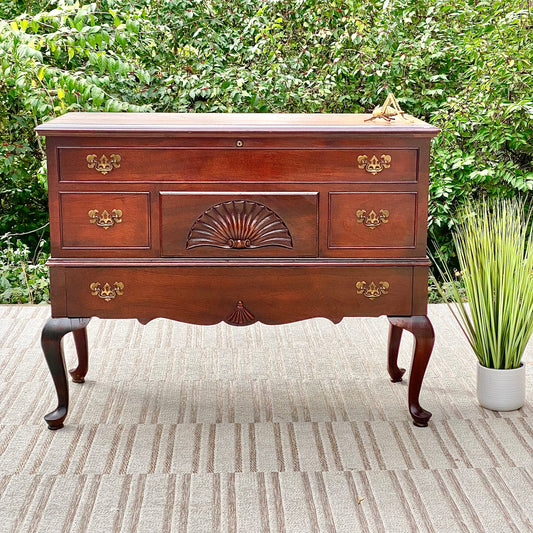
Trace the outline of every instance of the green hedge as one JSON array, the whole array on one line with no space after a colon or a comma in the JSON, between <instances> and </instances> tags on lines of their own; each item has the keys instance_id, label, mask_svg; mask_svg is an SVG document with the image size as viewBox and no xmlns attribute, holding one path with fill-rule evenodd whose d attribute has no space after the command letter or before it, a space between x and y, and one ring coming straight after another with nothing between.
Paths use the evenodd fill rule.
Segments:
<instances>
[{"instance_id":1,"label":"green hedge","mask_svg":"<svg viewBox=\"0 0 533 533\"><path fill-rule=\"evenodd\" d=\"M433 145L430 193L430 229L444 258L454 260L449 230L455 225L455 213L469 197L533 195L533 45L533 17L525 0L486 1L374 0L331 1L313 0L254 2L245 0L211 2L203 0L102 0L94 2L15 0L0 7L0 181L0 235L26 233L47 223L44 148L33 132L34 125L69 111L276 112L367 112L383 101L389 91L394 92L404 110L443 129ZM22 236L23 242L34 249L40 239L39 233Z\"/></svg>"}]
</instances>

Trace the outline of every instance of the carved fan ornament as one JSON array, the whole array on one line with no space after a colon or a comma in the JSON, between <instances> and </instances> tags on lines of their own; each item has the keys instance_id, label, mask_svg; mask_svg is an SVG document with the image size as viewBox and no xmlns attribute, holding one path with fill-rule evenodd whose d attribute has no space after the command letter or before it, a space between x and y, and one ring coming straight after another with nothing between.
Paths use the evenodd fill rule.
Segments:
<instances>
[{"instance_id":1,"label":"carved fan ornament","mask_svg":"<svg viewBox=\"0 0 533 533\"><path fill-rule=\"evenodd\" d=\"M233 200L214 205L202 214L194 223L189 233L186 244L187 249L203 246L211 246L230 249L250 249L271 246L277 246L287 248L293 248L292 237L286 225L276 213L264 205L255 202L244 200Z\"/></svg>"},{"instance_id":2,"label":"carved fan ornament","mask_svg":"<svg viewBox=\"0 0 533 533\"><path fill-rule=\"evenodd\" d=\"M243 326L250 325L257 321L254 315L247 309L242 301L238 301L236 306L232 313L224 321L230 325L239 326Z\"/></svg>"}]
</instances>

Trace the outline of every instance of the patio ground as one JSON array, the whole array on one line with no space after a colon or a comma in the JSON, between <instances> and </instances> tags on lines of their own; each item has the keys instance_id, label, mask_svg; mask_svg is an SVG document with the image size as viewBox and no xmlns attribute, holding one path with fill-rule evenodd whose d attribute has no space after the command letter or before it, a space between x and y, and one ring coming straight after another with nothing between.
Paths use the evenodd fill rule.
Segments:
<instances>
[{"instance_id":1,"label":"patio ground","mask_svg":"<svg viewBox=\"0 0 533 533\"><path fill-rule=\"evenodd\" d=\"M518 412L496 413L478 407L475 395L475 358L445 305L431 305L428 311L436 332L436 344L422 390L421 405L434 413L428 428L414 428L407 410L407 382L390 383L386 370L387 319L345 319L337 326L322 318L276 327L258 324L241 329L222 325L199 327L158 319L144 326L133 320L111 321L93 319L89 326L90 369L85 385L70 384L71 406L64 430L48 431L41 416L55 407L55 391L39 346L40 331L50 312L49 306L0 306L0 531L17 533L136 532L338 532L533 532L533 347L530 343L524 360L528 367L526 406ZM406 333L400 356L402 366L409 366L412 340ZM69 367L75 362L73 340L67 335L64 344Z\"/></svg>"}]
</instances>

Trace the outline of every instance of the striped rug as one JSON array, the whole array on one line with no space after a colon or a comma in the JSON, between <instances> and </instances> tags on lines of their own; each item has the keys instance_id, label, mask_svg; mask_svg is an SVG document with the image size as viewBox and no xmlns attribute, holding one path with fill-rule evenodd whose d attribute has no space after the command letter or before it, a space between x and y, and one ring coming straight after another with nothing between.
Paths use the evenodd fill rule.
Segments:
<instances>
[{"instance_id":1,"label":"striped rug","mask_svg":"<svg viewBox=\"0 0 533 533\"><path fill-rule=\"evenodd\" d=\"M85 385L70 383L71 405L64 430L48 431L41 416L55 407L55 393L39 345L40 331L49 313L48 306L0 306L0 533L159 532L199 533L224 532L385 532L533 532L533 345L526 352L528 375L526 406L518 412L496 413L478 407L475 396L475 359L444 305L429 306L438 339L421 394L421 405L434 413L428 428L414 428L407 410L407 382L393 384L388 380L385 358L388 324L386 319L346 319L336 326L323 318L273 328L259 324L241 329L224 325L198 327L158 319L144 326L132 320L112 321L93 319L89 326L90 369ZM403 366L410 364L411 337L406 333L400 357ZM73 340L67 335L64 344L68 367L75 361Z\"/></svg>"}]
</instances>

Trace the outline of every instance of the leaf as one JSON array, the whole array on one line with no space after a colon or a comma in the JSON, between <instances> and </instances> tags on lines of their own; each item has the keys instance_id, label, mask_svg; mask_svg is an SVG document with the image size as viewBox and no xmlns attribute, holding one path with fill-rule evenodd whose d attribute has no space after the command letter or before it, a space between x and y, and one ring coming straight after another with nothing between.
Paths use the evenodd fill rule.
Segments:
<instances>
[{"instance_id":1,"label":"leaf","mask_svg":"<svg viewBox=\"0 0 533 533\"><path fill-rule=\"evenodd\" d=\"M115 35L115 41L123 48L125 48L127 44L127 40L125 36L122 33L118 32Z\"/></svg>"},{"instance_id":2,"label":"leaf","mask_svg":"<svg viewBox=\"0 0 533 533\"><path fill-rule=\"evenodd\" d=\"M57 91L57 95L60 100L62 100L65 96L65 92L62 88L58 88Z\"/></svg>"}]
</instances>

